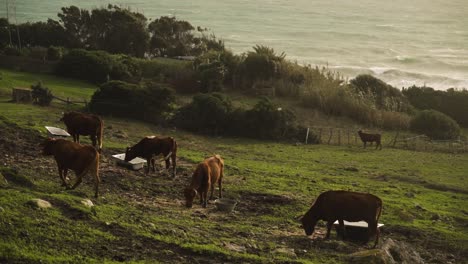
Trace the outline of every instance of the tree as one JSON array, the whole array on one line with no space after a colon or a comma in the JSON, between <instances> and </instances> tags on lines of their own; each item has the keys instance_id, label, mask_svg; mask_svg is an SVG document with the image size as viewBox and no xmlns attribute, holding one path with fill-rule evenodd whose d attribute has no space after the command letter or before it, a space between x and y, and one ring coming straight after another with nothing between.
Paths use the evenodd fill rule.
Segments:
<instances>
[{"instance_id":1,"label":"tree","mask_svg":"<svg viewBox=\"0 0 468 264\"><path fill-rule=\"evenodd\" d=\"M67 35L68 40L66 46L72 48L88 48L89 29L91 17L89 11L84 9L80 9L75 6L68 7L61 7L62 12L58 14Z\"/></svg>"},{"instance_id":2,"label":"tree","mask_svg":"<svg viewBox=\"0 0 468 264\"><path fill-rule=\"evenodd\" d=\"M150 45L150 53L156 56L167 56L171 57L176 56L190 55L190 51L193 45L193 41L194 37L192 33L194 28L188 21L178 20L174 17L162 16L149 24L148 28L151 36Z\"/></svg>"},{"instance_id":3,"label":"tree","mask_svg":"<svg viewBox=\"0 0 468 264\"><path fill-rule=\"evenodd\" d=\"M110 5L106 8L96 9L92 10L89 25L89 46L93 49L104 50L116 54L121 53L138 57L143 57L147 51L148 45L149 35L146 29L147 20L145 16L139 13L130 11L129 9L123 9L114 5Z\"/></svg>"}]
</instances>

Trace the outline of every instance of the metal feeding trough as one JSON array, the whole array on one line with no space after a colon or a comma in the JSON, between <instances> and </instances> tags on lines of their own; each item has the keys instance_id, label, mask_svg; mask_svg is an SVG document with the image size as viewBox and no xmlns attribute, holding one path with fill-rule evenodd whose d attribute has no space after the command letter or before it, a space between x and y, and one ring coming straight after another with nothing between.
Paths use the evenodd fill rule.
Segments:
<instances>
[{"instance_id":1,"label":"metal feeding trough","mask_svg":"<svg viewBox=\"0 0 468 264\"><path fill-rule=\"evenodd\" d=\"M67 137L71 136L68 132L60 128L55 127L45 126L45 127L47 131L49 136L54 137Z\"/></svg>"},{"instance_id":2,"label":"metal feeding trough","mask_svg":"<svg viewBox=\"0 0 468 264\"><path fill-rule=\"evenodd\" d=\"M361 241L367 241L368 239L368 226L367 222L362 221L356 222L352 222L344 221L345 230L346 234L346 239ZM335 228L337 232L338 236L342 236L342 231L339 227L339 222L335 221L333 225ZM380 229L385 224L379 223L377 228Z\"/></svg>"},{"instance_id":3,"label":"metal feeding trough","mask_svg":"<svg viewBox=\"0 0 468 264\"><path fill-rule=\"evenodd\" d=\"M138 170L143 168L147 161L141 158L137 157L127 162L125 160L125 153L123 153L121 154L112 155L113 159L117 161L116 162L117 164L127 168L129 168L133 170Z\"/></svg>"}]
</instances>

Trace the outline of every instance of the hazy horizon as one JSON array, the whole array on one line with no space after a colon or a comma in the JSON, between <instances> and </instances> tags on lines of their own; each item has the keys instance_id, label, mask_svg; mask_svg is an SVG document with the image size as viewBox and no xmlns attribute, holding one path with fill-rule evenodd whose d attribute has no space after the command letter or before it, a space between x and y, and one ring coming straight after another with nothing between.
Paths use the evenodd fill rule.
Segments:
<instances>
[{"instance_id":1,"label":"hazy horizon","mask_svg":"<svg viewBox=\"0 0 468 264\"><path fill-rule=\"evenodd\" d=\"M76 5L81 8L88 9L105 6L109 3L121 5L144 14L150 20L164 15L175 16L180 19L189 21L192 25L210 28L216 36L224 40L227 47L238 53L250 50L256 43L274 48L279 53L285 51L289 60L296 60L301 63L328 67L341 73L349 79L361 73L369 73L399 88L414 85L427 85L437 89L458 88L468 88L468 3L464 0L443 1L415 0L410 3L400 0L389 2L379 2L367 0L358 0L351 3L345 0L338 0L330 2L298 0L292 1L277 0L243 1L210 0L200 1L177 1L161 0L156 3L148 0L106 1L95 0L73 1L50 0L46 2L30 0L10 1L10 6L16 6L16 18L19 23L29 21L44 21L49 18L58 20L57 14L62 6ZM0 5L4 11L0 15L6 16L5 0L1 0ZM10 15L10 20L14 23L14 16Z\"/></svg>"}]
</instances>

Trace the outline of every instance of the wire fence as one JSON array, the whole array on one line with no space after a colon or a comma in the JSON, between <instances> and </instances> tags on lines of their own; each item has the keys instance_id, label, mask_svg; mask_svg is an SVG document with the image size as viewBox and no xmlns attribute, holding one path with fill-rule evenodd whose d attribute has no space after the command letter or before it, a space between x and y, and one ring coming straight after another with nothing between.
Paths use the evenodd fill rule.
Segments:
<instances>
[{"instance_id":1,"label":"wire fence","mask_svg":"<svg viewBox=\"0 0 468 264\"><path fill-rule=\"evenodd\" d=\"M461 153L468 153L468 140L460 138L456 140L432 140L425 135L416 135L398 131L392 132L373 131L373 133L377 133L382 135L382 147L404 149L417 151L436 152ZM364 146L355 128L318 127L310 127L309 130L316 135L319 144L353 146ZM310 135L306 134L306 140L310 141ZM375 143L369 145L366 147L371 147L375 146Z\"/></svg>"}]
</instances>

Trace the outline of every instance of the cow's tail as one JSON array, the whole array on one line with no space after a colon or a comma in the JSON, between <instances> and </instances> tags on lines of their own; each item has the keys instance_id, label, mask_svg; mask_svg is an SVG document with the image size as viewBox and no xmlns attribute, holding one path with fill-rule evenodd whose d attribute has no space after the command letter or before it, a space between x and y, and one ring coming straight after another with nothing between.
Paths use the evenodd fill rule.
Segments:
<instances>
[{"instance_id":1,"label":"cow's tail","mask_svg":"<svg viewBox=\"0 0 468 264\"><path fill-rule=\"evenodd\" d=\"M102 144L103 131L104 123L103 125L103 121L100 117L99 119L99 123L100 125L97 132L97 137L99 141L99 152L101 152L103 143Z\"/></svg>"},{"instance_id":2,"label":"cow's tail","mask_svg":"<svg viewBox=\"0 0 468 264\"><path fill-rule=\"evenodd\" d=\"M378 221L381 215L383 206L382 203L381 199L380 201L379 199L378 206L376 214L376 220L378 224Z\"/></svg>"},{"instance_id":3,"label":"cow's tail","mask_svg":"<svg viewBox=\"0 0 468 264\"><path fill-rule=\"evenodd\" d=\"M172 154L176 155L177 149L177 144L174 138L172 137L169 138L171 142L171 149L168 154L164 157L164 160L168 160L171 156Z\"/></svg>"}]
</instances>

